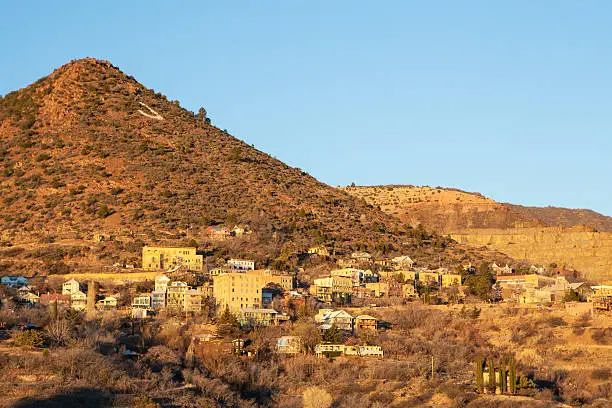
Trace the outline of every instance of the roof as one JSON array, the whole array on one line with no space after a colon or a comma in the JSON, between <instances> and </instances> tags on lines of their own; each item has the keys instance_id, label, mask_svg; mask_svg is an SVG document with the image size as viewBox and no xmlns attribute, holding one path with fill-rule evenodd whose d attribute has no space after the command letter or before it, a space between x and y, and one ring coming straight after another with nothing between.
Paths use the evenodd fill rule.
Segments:
<instances>
[{"instance_id":1,"label":"roof","mask_svg":"<svg viewBox=\"0 0 612 408\"><path fill-rule=\"evenodd\" d=\"M154 279L157 281L162 280L162 279L168 281L170 281L170 278L163 274L158 276Z\"/></svg>"},{"instance_id":2,"label":"roof","mask_svg":"<svg viewBox=\"0 0 612 408\"><path fill-rule=\"evenodd\" d=\"M345 311L343 310L337 310L339 311L334 311L330 312L324 316L325 319L329 319L345 317L352 318L352 316Z\"/></svg>"},{"instance_id":3,"label":"roof","mask_svg":"<svg viewBox=\"0 0 612 408\"><path fill-rule=\"evenodd\" d=\"M570 282L569 287L574 290L579 288L580 287L586 283L584 282L577 282L575 283L571 283Z\"/></svg>"},{"instance_id":4,"label":"roof","mask_svg":"<svg viewBox=\"0 0 612 408\"><path fill-rule=\"evenodd\" d=\"M79 282L78 281L74 279L71 279L63 283L66 284L72 284L74 283L79 284Z\"/></svg>"},{"instance_id":5,"label":"roof","mask_svg":"<svg viewBox=\"0 0 612 408\"><path fill-rule=\"evenodd\" d=\"M362 320L378 320L374 317L369 315L362 315L355 317L356 321L357 319Z\"/></svg>"},{"instance_id":6,"label":"roof","mask_svg":"<svg viewBox=\"0 0 612 408\"><path fill-rule=\"evenodd\" d=\"M270 308L244 308L240 310L244 313L268 313L277 314L279 313L275 310Z\"/></svg>"}]
</instances>

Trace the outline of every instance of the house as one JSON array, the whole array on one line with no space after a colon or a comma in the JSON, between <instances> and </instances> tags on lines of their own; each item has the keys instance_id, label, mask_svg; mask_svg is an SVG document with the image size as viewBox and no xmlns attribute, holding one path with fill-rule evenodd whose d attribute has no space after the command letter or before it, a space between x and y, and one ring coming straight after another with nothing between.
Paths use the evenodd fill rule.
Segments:
<instances>
[{"instance_id":1,"label":"house","mask_svg":"<svg viewBox=\"0 0 612 408\"><path fill-rule=\"evenodd\" d=\"M415 263L409 256L405 255L403 256L399 256L391 259L391 263L396 270L407 269L409 269L413 267Z\"/></svg>"},{"instance_id":2,"label":"house","mask_svg":"<svg viewBox=\"0 0 612 408\"><path fill-rule=\"evenodd\" d=\"M35 305L39 302L40 298L37 294L30 292L25 291L27 292L20 293L19 298L20 301L27 304L31 305Z\"/></svg>"},{"instance_id":3,"label":"house","mask_svg":"<svg viewBox=\"0 0 612 408\"><path fill-rule=\"evenodd\" d=\"M71 299L71 308L78 311L84 311L87 305L87 295L83 292L79 290L80 291L74 292L70 295Z\"/></svg>"},{"instance_id":4,"label":"house","mask_svg":"<svg viewBox=\"0 0 612 408\"><path fill-rule=\"evenodd\" d=\"M378 282L376 283L366 283L365 285L366 289L371 290L374 294L375 298L376 297L388 296L390 291L390 282Z\"/></svg>"},{"instance_id":5,"label":"house","mask_svg":"<svg viewBox=\"0 0 612 408\"><path fill-rule=\"evenodd\" d=\"M354 324L355 330L360 331L377 331L377 319L369 315L360 315L354 318Z\"/></svg>"},{"instance_id":6,"label":"house","mask_svg":"<svg viewBox=\"0 0 612 408\"><path fill-rule=\"evenodd\" d=\"M169 278L165 275L159 275L155 277L155 291L158 292L166 292L167 290L168 285L170 282L170 278Z\"/></svg>"},{"instance_id":7,"label":"house","mask_svg":"<svg viewBox=\"0 0 612 408\"><path fill-rule=\"evenodd\" d=\"M231 230L228 228L224 226L208 226L210 227L206 228L206 233L208 237L212 240L218 241L222 241L230 238L231 236Z\"/></svg>"},{"instance_id":8,"label":"house","mask_svg":"<svg viewBox=\"0 0 612 408\"><path fill-rule=\"evenodd\" d=\"M196 247L155 247L145 246L142 250L142 268L145 270L162 270L171 269L179 267L185 267L190 270L199 271L203 271L203 255L198 255Z\"/></svg>"},{"instance_id":9,"label":"house","mask_svg":"<svg viewBox=\"0 0 612 408\"><path fill-rule=\"evenodd\" d=\"M63 283L62 288L62 294L67 294L71 295L80 291L80 286L79 282L74 279L72 279L68 281Z\"/></svg>"},{"instance_id":10,"label":"house","mask_svg":"<svg viewBox=\"0 0 612 408\"><path fill-rule=\"evenodd\" d=\"M166 296L166 307L175 309L180 310L184 308L185 300L185 293L189 290L189 286L185 282L179 281L174 281L168 286Z\"/></svg>"},{"instance_id":11,"label":"house","mask_svg":"<svg viewBox=\"0 0 612 408\"><path fill-rule=\"evenodd\" d=\"M118 303L118 299L116 297L112 296L107 296L95 303L98 308L105 309L111 309L116 308Z\"/></svg>"},{"instance_id":12,"label":"house","mask_svg":"<svg viewBox=\"0 0 612 408\"><path fill-rule=\"evenodd\" d=\"M577 282L575 283L569 283L569 289L577 293L578 293L581 298L582 299L586 299L591 295L593 291L592 290L591 285L585 282Z\"/></svg>"},{"instance_id":13,"label":"house","mask_svg":"<svg viewBox=\"0 0 612 408\"><path fill-rule=\"evenodd\" d=\"M355 252L351 254L351 258L357 262L370 262L372 258L372 255L366 252Z\"/></svg>"},{"instance_id":14,"label":"house","mask_svg":"<svg viewBox=\"0 0 612 408\"><path fill-rule=\"evenodd\" d=\"M251 234L252 232L249 227L248 225L236 225L232 228L231 233L232 236L240 237L244 235Z\"/></svg>"},{"instance_id":15,"label":"house","mask_svg":"<svg viewBox=\"0 0 612 408\"><path fill-rule=\"evenodd\" d=\"M23 286L27 286L28 284L28 279L22 276L3 276L0 280L0 284L7 286L7 287L16 288Z\"/></svg>"},{"instance_id":16,"label":"house","mask_svg":"<svg viewBox=\"0 0 612 408\"><path fill-rule=\"evenodd\" d=\"M330 302L339 298L348 297L352 293L353 283L353 279L351 278L340 276L332 276L328 277L313 279L313 285L311 285L311 293L320 300L326 302Z\"/></svg>"},{"instance_id":17,"label":"house","mask_svg":"<svg viewBox=\"0 0 612 408\"><path fill-rule=\"evenodd\" d=\"M254 270L255 268L255 262L251 260L230 259L227 261L227 265L231 271L243 271Z\"/></svg>"},{"instance_id":18,"label":"house","mask_svg":"<svg viewBox=\"0 0 612 408\"><path fill-rule=\"evenodd\" d=\"M507 264L503 267L498 266L495 262L491 265L491 268L496 275L509 275L513 273L513 269Z\"/></svg>"},{"instance_id":19,"label":"house","mask_svg":"<svg viewBox=\"0 0 612 408\"><path fill-rule=\"evenodd\" d=\"M148 317L146 308L132 308L131 311L131 317L134 319L144 319Z\"/></svg>"},{"instance_id":20,"label":"house","mask_svg":"<svg viewBox=\"0 0 612 408\"><path fill-rule=\"evenodd\" d=\"M321 320L322 324L320 328L325 330L332 326L335 326L339 329L345 331L353 331L353 317L344 310L338 310L329 312L323 316Z\"/></svg>"},{"instance_id":21,"label":"house","mask_svg":"<svg viewBox=\"0 0 612 408\"><path fill-rule=\"evenodd\" d=\"M383 349L379 346L349 346L341 344L319 344L315 346L315 354L319 357L323 357L344 356L342 355L350 356L352 355L357 356L368 357L372 356L377 357L383 357Z\"/></svg>"},{"instance_id":22,"label":"house","mask_svg":"<svg viewBox=\"0 0 612 408\"><path fill-rule=\"evenodd\" d=\"M283 336L279 338L278 337L276 347L276 352L280 354L299 354L302 350L302 339L298 336Z\"/></svg>"},{"instance_id":23,"label":"house","mask_svg":"<svg viewBox=\"0 0 612 408\"><path fill-rule=\"evenodd\" d=\"M151 308L151 298L150 294L146 293L144 293L135 296L132 301L132 309L139 309L150 310Z\"/></svg>"},{"instance_id":24,"label":"house","mask_svg":"<svg viewBox=\"0 0 612 408\"><path fill-rule=\"evenodd\" d=\"M151 291L150 302L150 306L152 310L160 310L166 307L166 291L160 291L156 290L152 292Z\"/></svg>"},{"instance_id":25,"label":"house","mask_svg":"<svg viewBox=\"0 0 612 408\"><path fill-rule=\"evenodd\" d=\"M187 313L197 313L201 312L202 308L202 299L201 292L192 289L185 292L184 303L184 311Z\"/></svg>"},{"instance_id":26,"label":"house","mask_svg":"<svg viewBox=\"0 0 612 408\"><path fill-rule=\"evenodd\" d=\"M217 268L213 268L208 271L209 276L212 277L218 276L225 273L229 273L232 271L225 267L215 267Z\"/></svg>"},{"instance_id":27,"label":"house","mask_svg":"<svg viewBox=\"0 0 612 408\"><path fill-rule=\"evenodd\" d=\"M240 310L240 323L242 327L242 325L259 326L266 326L275 325L278 323L277 316L279 314L276 310L268 308L245 308Z\"/></svg>"},{"instance_id":28,"label":"house","mask_svg":"<svg viewBox=\"0 0 612 408\"><path fill-rule=\"evenodd\" d=\"M312 255L317 255L325 257L327 257L330 255L328 250L327 250L325 246L321 245L309 248L307 252Z\"/></svg>"},{"instance_id":29,"label":"house","mask_svg":"<svg viewBox=\"0 0 612 408\"><path fill-rule=\"evenodd\" d=\"M413 283L405 283L403 284L402 285L402 294L404 298L418 298L418 293Z\"/></svg>"}]
</instances>

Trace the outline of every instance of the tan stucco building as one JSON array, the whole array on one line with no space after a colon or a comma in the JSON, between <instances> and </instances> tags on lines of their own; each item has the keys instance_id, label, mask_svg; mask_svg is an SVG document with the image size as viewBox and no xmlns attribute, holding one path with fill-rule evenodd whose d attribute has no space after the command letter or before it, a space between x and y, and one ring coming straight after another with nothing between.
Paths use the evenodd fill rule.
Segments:
<instances>
[{"instance_id":1,"label":"tan stucco building","mask_svg":"<svg viewBox=\"0 0 612 408\"><path fill-rule=\"evenodd\" d=\"M155 247L145 246L142 250L142 268L146 270L166 270L174 267L183 266L191 270L199 271L203 271L203 256L196 254L196 247Z\"/></svg>"}]
</instances>

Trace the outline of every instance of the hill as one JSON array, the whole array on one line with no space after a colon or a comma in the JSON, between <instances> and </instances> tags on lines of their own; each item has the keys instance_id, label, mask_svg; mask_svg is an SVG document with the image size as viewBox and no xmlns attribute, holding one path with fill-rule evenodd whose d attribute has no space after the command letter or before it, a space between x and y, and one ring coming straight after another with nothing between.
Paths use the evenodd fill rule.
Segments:
<instances>
[{"instance_id":1,"label":"hill","mask_svg":"<svg viewBox=\"0 0 612 408\"><path fill-rule=\"evenodd\" d=\"M527 259L547 265L553 263L580 270L587 278L598 280L612 279L612 218L589 210L548 207L527 207L496 202L477 193L470 193L455 189L409 186L373 186L369 187L348 187L344 190L413 226L420 224L439 233L448 234L459 242L477 247L486 246L518 259Z\"/></svg>"},{"instance_id":2,"label":"hill","mask_svg":"<svg viewBox=\"0 0 612 408\"><path fill-rule=\"evenodd\" d=\"M203 109L196 115L141 84L108 62L89 58L70 62L26 88L8 94L0 99L0 188L3 204L0 208L1 242L14 248L0 252L0 257L15 266L17 259L32 258L59 261L80 259L81 264L107 263L117 260L137 261L139 248L144 243L184 244L194 242L207 249L207 256L253 256L265 264L277 259L282 262L311 245L323 243L340 253L359 249L371 251L417 251L426 262L428 257L456 262L471 256L480 258L484 255L464 250L437 236L417 237L418 233L392 217L345 192L321 183L300 169L290 167L212 125ZM255 233L250 238L230 244L209 245L205 240L205 227L218 224L248 224ZM99 234L116 237L112 243L92 244L92 237Z\"/></svg>"}]
</instances>

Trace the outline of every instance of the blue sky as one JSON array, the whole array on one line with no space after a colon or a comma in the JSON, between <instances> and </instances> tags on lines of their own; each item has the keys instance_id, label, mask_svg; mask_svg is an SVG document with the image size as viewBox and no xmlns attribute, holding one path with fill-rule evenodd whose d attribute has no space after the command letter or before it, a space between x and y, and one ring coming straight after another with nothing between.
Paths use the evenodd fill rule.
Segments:
<instances>
[{"instance_id":1,"label":"blue sky","mask_svg":"<svg viewBox=\"0 0 612 408\"><path fill-rule=\"evenodd\" d=\"M454 187L482 193L499 201L530 205L589 208L612 216L612 24L612 1L377 1L259 1L208 2L106 1L102 2L40 1L6 2L0 14L0 95L25 86L72 59L90 56L111 61L143 84L167 95L192 111L204 105L215 125L293 166L301 168L330 185L407 184Z\"/></svg>"}]
</instances>

